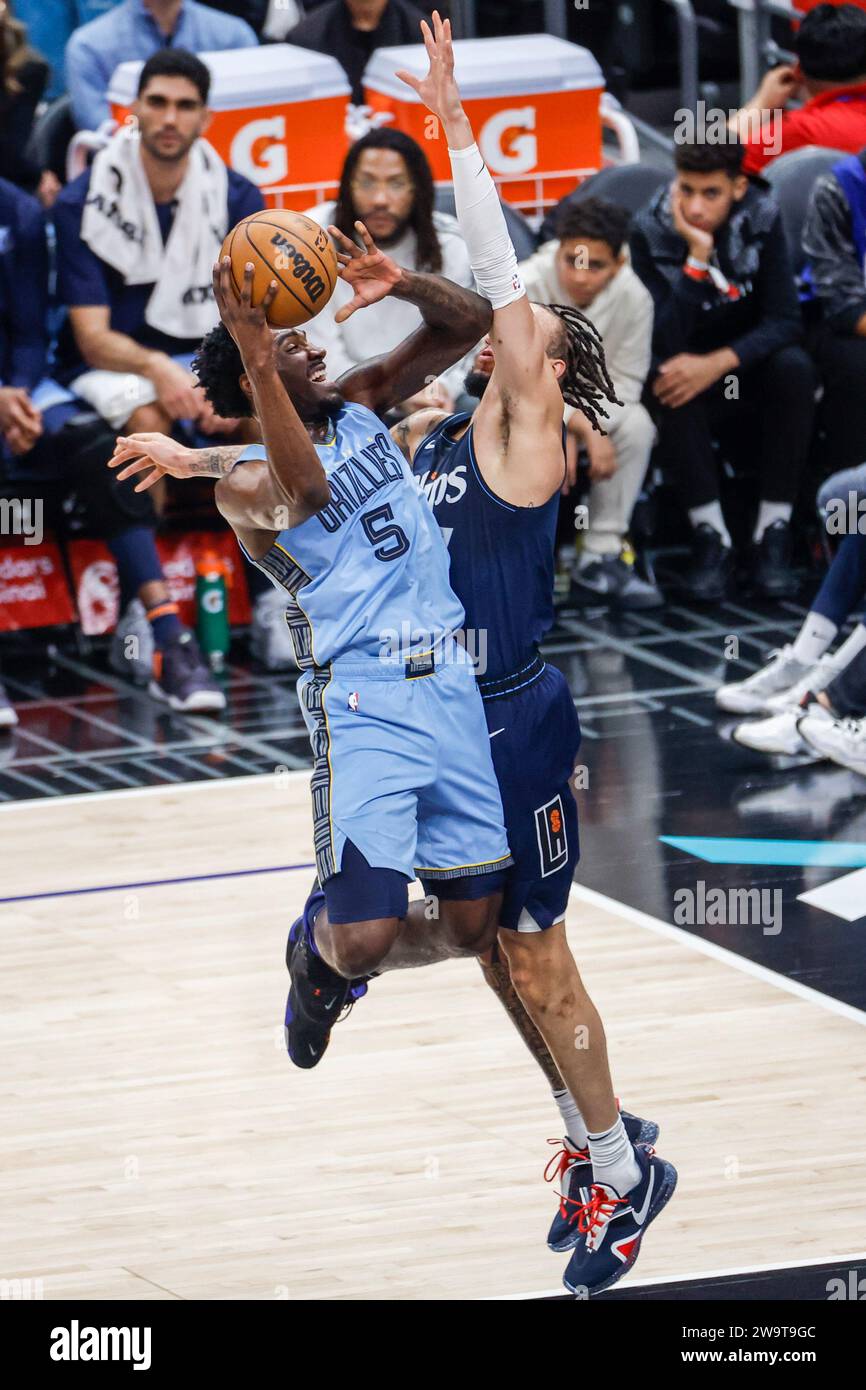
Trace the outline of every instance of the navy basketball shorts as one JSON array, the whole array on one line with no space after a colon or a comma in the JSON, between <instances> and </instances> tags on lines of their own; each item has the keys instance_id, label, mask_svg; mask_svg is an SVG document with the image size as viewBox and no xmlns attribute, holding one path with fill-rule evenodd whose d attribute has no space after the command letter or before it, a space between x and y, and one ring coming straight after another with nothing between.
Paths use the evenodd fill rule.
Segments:
<instances>
[{"instance_id":1,"label":"navy basketball shorts","mask_svg":"<svg viewBox=\"0 0 866 1390\"><path fill-rule=\"evenodd\" d=\"M500 919L501 927L522 932L544 931L563 919L579 853L577 807L570 783L581 739L578 717L566 679L558 669L546 664L540 675L528 685L513 693L485 697L484 704L493 761L502 799L507 836L514 863L506 873L504 897Z\"/></svg>"}]
</instances>

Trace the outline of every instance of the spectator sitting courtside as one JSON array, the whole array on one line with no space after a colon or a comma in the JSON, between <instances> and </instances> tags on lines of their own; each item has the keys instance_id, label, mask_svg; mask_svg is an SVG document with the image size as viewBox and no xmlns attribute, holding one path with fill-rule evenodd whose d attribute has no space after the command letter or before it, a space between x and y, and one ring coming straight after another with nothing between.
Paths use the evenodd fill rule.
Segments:
<instances>
[{"instance_id":1,"label":"spectator sitting courtside","mask_svg":"<svg viewBox=\"0 0 866 1390\"><path fill-rule=\"evenodd\" d=\"M198 53L256 46L258 41L252 28L243 20L192 0L123 0L106 13L75 30L68 41L65 58L67 87L71 97L75 122L80 129L96 129L111 115L106 90L115 69L122 61L145 60L166 47Z\"/></svg>"},{"instance_id":2,"label":"spectator sitting courtside","mask_svg":"<svg viewBox=\"0 0 866 1390\"><path fill-rule=\"evenodd\" d=\"M630 214L602 199L590 198L562 208L557 224L558 240L547 243L519 266L528 296L534 301L572 305L592 321L603 339L607 366L621 405L608 405L603 435L594 429L581 413L566 405L564 414L567 430L588 455L590 484L587 530L583 533L571 598L578 603L606 602L621 608L651 608L663 602L657 587L640 578L622 556L633 507L643 484L655 436L655 426L640 400L651 363L653 301L629 263L627 243Z\"/></svg>"},{"instance_id":3,"label":"spectator sitting courtside","mask_svg":"<svg viewBox=\"0 0 866 1390\"><path fill-rule=\"evenodd\" d=\"M746 453L758 472L760 502L753 532L752 579L757 591L772 598L790 592L790 520L811 437L814 408L814 372L802 342L800 310L778 207L769 193L751 184L742 172L742 150L737 141L715 144L699 139L676 147L676 177L635 218L631 239L632 265L651 293L655 304L653 393L657 406L661 456L693 529L692 563L683 583L693 599L718 602L725 594L735 566L731 538L722 512L714 437L747 426Z\"/></svg>"},{"instance_id":4,"label":"spectator sitting courtside","mask_svg":"<svg viewBox=\"0 0 866 1390\"><path fill-rule=\"evenodd\" d=\"M52 171L39 169L25 154L37 107L43 96L49 75L49 65L42 56L29 46L25 26L14 17L8 0L0 0L0 176L39 197L44 206L50 206L61 185Z\"/></svg>"},{"instance_id":5,"label":"spectator sitting courtside","mask_svg":"<svg viewBox=\"0 0 866 1390\"><path fill-rule=\"evenodd\" d=\"M855 153L866 144L866 11L853 4L836 5L824 3L805 15L793 41L798 60L797 66L781 65L766 73L755 96L731 119L732 132L738 135L745 148L744 173L757 174L768 162L797 148L813 145ZM798 93L807 98L801 109L790 111L784 109Z\"/></svg>"},{"instance_id":6,"label":"spectator sitting courtside","mask_svg":"<svg viewBox=\"0 0 866 1390\"><path fill-rule=\"evenodd\" d=\"M420 20L426 17L423 11L405 0L329 0L303 18L286 36L286 42L334 57L344 68L352 90L352 100L356 105L363 102L362 73L376 48L420 42Z\"/></svg>"},{"instance_id":7,"label":"spectator sitting courtside","mask_svg":"<svg viewBox=\"0 0 866 1390\"><path fill-rule=\"evenodd\" d=\"M474 285L468 252L455 217L434 210L434 178L420 145L399 130L383 127L371 131L351 146L343 167L337 200L307 210L322 227L332 223L356 240L355 220L363 220L377 245L405 269L439 273L467 288ZM310 332L317 345L327 349L328 377L336 379L351 368L369 359L371 352L386 353L421 324L419 310L404 301L387 297L340 324L334 322L337 311L353 297L350 288L340 279L329 303L317 316ZM465 367L458 364L405 409L439 405L448 409L462 388Z\"/></svg>"},{"instance_id":8,"label":"spectator sitting courtside","mask_svg":"<svg viewBox=\"0 0 866 1390\"><path fill-rule=\"evenodd\" d=\"M170 431L183 420L210 436L238 430L238 423L217 420L189 367L203 335L219 320L212 289L212 268L228 228L264 205L258 188L228 168L202 136L208 122L209 71L196 56L173 47L151 56L142 69L135 107L138 129L123 127L95 157L90 168L64 188L55 205L59 297L69 311L58 342L57 378L88 403L115 432ZM153 517L129 542L128 568L134 577L123 596L128 603L137 595L144 605L163 674L154 691L185 708L221 708L224 702L169 597L153 541Z\"/></svg>"},{"instance_id":9,"label":"spectator sitting courtside","mask_svg":"<svg viewBox=\"0 0 866 1390\"><path fill-rule=\"evenodd\" d=\"M866 458L866 393L862 387L866 376L866 150L847 156L815 182L801 239L809 267L809 279L821 309L821 323L817 329L814 347L824 386L821 413L826 443L826 455L835 470L859 464Z\"/></svg>"}]
</instances>

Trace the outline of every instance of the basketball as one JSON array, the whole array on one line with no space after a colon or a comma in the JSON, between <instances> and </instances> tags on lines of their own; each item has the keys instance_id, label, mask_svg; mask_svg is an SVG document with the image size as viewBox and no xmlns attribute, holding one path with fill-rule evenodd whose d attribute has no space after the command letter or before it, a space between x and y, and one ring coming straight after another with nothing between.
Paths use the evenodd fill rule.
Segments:
<instances>
[{"instance_id":1,"label":"basketball","mask_svg":"<svg viewBox=\"0 0 866 1390\"><path fill-rule=\"evenodd\" d=\"M338 267L334 246L328 234L308 216L286 209L267 209L246 217L231 230L223 242L221 257L229 256L232 262L231 275L234 289L239 295L243 284L244 266L251 261L255 267L252 296L254 305L261 301L271 280L276 279L280 287L267 317L273 328L297 327L311 320L329 301L337 283Z\"/></svg>"}]
</instances>

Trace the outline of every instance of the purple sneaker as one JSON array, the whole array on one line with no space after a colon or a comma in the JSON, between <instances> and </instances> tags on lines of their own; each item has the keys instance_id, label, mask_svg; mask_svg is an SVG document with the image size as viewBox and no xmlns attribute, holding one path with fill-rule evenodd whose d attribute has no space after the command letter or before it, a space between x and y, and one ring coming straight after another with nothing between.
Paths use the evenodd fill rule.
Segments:
<instances>
[{"instance_id":1,"label":"purple sneaker","mask_svg":"<svg viewBox=\"0 0 866 1390\"><path fill-rule=\"evenodd\" d=\"M185 629L172 643L154 653L154 677L148 686L150 695L169 703L173 709L185 712L222 711L226 706L226 697L215 681L192 632Z\"/></svg>"}]
</instances>

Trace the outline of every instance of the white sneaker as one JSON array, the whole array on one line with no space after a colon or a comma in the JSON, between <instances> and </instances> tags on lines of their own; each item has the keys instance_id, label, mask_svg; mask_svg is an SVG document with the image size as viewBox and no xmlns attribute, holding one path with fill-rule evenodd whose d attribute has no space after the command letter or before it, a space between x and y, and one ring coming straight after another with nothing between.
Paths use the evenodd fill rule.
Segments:
<instances>
[{"instance_id":1,"label":"white sneaker","mask_svg":"<svg viewBox=\"0 0 866 1390\"><path fill-rule=\"evenodd\" d=\"M766 704L766 713L778 713L799 706L808 693L816 695L827 688L830 683L839 673L842 668L832 656L826 654L814 665L808 668L800 679L788 689L770 697Z\"/></svg>"},{"instance_id":2,"label":"white sneaker","mask_svg":"<svg viewBox=\"0 0 866 1390\"><path fill-rule=\"evenodd\" d=\"M270 671L289 669L296 669L297 665L290 633L286 622L287 596L274 589L260 595L254 604L251 638L251 654Z\"/></svg>"},{"instance_id":3,"label":"white sneaker","mask_svg":"<svg viewBox=\"0 0 866 1390\"><path fill-rule=\"evenodd\" d=\"M768 708L768 701L774 696L790 688L812 669L792 656L792 646L788 644L772 654L768 663L743 681L722 685L715 693L715 700L718 707L730 713L751 714L765 713Z\"/></svg>"},{"instance_id":4,"label":"white sneaker","mask_svg":"<svg viewBox=\"0 0 866 1390\"><path fill-rule=\"evenodd\" d=\"M805 710L798 706L794 707L764 719L738 725L732 732L732 738L740 745L765 753L791 755L804 754L818 756L810 744L802 737L798 725L804 721ZM823 719L832 722L832 715L816 702L808 707L809 715L819 722Z\"/></svg>"},{"instance_id":5,"label":"white sneaker","mask_svg":"<svg viewBox=\"0 0 866 1390\"><path fill-rule=\"evenodd\" d=\"M139 684L147 684L151 678L153 670L154 640L151 624L147 620L145 608L140 599L134 598L120 616L111 640L108 657L109 666L120 675Z\"/></svg>"},{"instance_id":6,"label":"white sneaker","mask_svg":"<svg viewBox=\"0 0 866 1390\"><path fill-rule=\"evenodd\" d=\"M18 722L18 717L14 708L9 700L2 682L0 682L0 728L4 729L14 727Z\"/></svg>"},{"instance_id":7,"label":"white sneaker","mask_svg":"<svg viewBox=\"0 0 866 1390\"><path fill-rule=\"evenodd\" d=\"M835 763L866 776L866 719L847 718L834 720L822 706L810 707L809 712L799 720L800 736L810 749L818 755L829 759ZM825 718L820 719L815 716L814 709L819 709Z\"/></svg>"}]
</instances>

